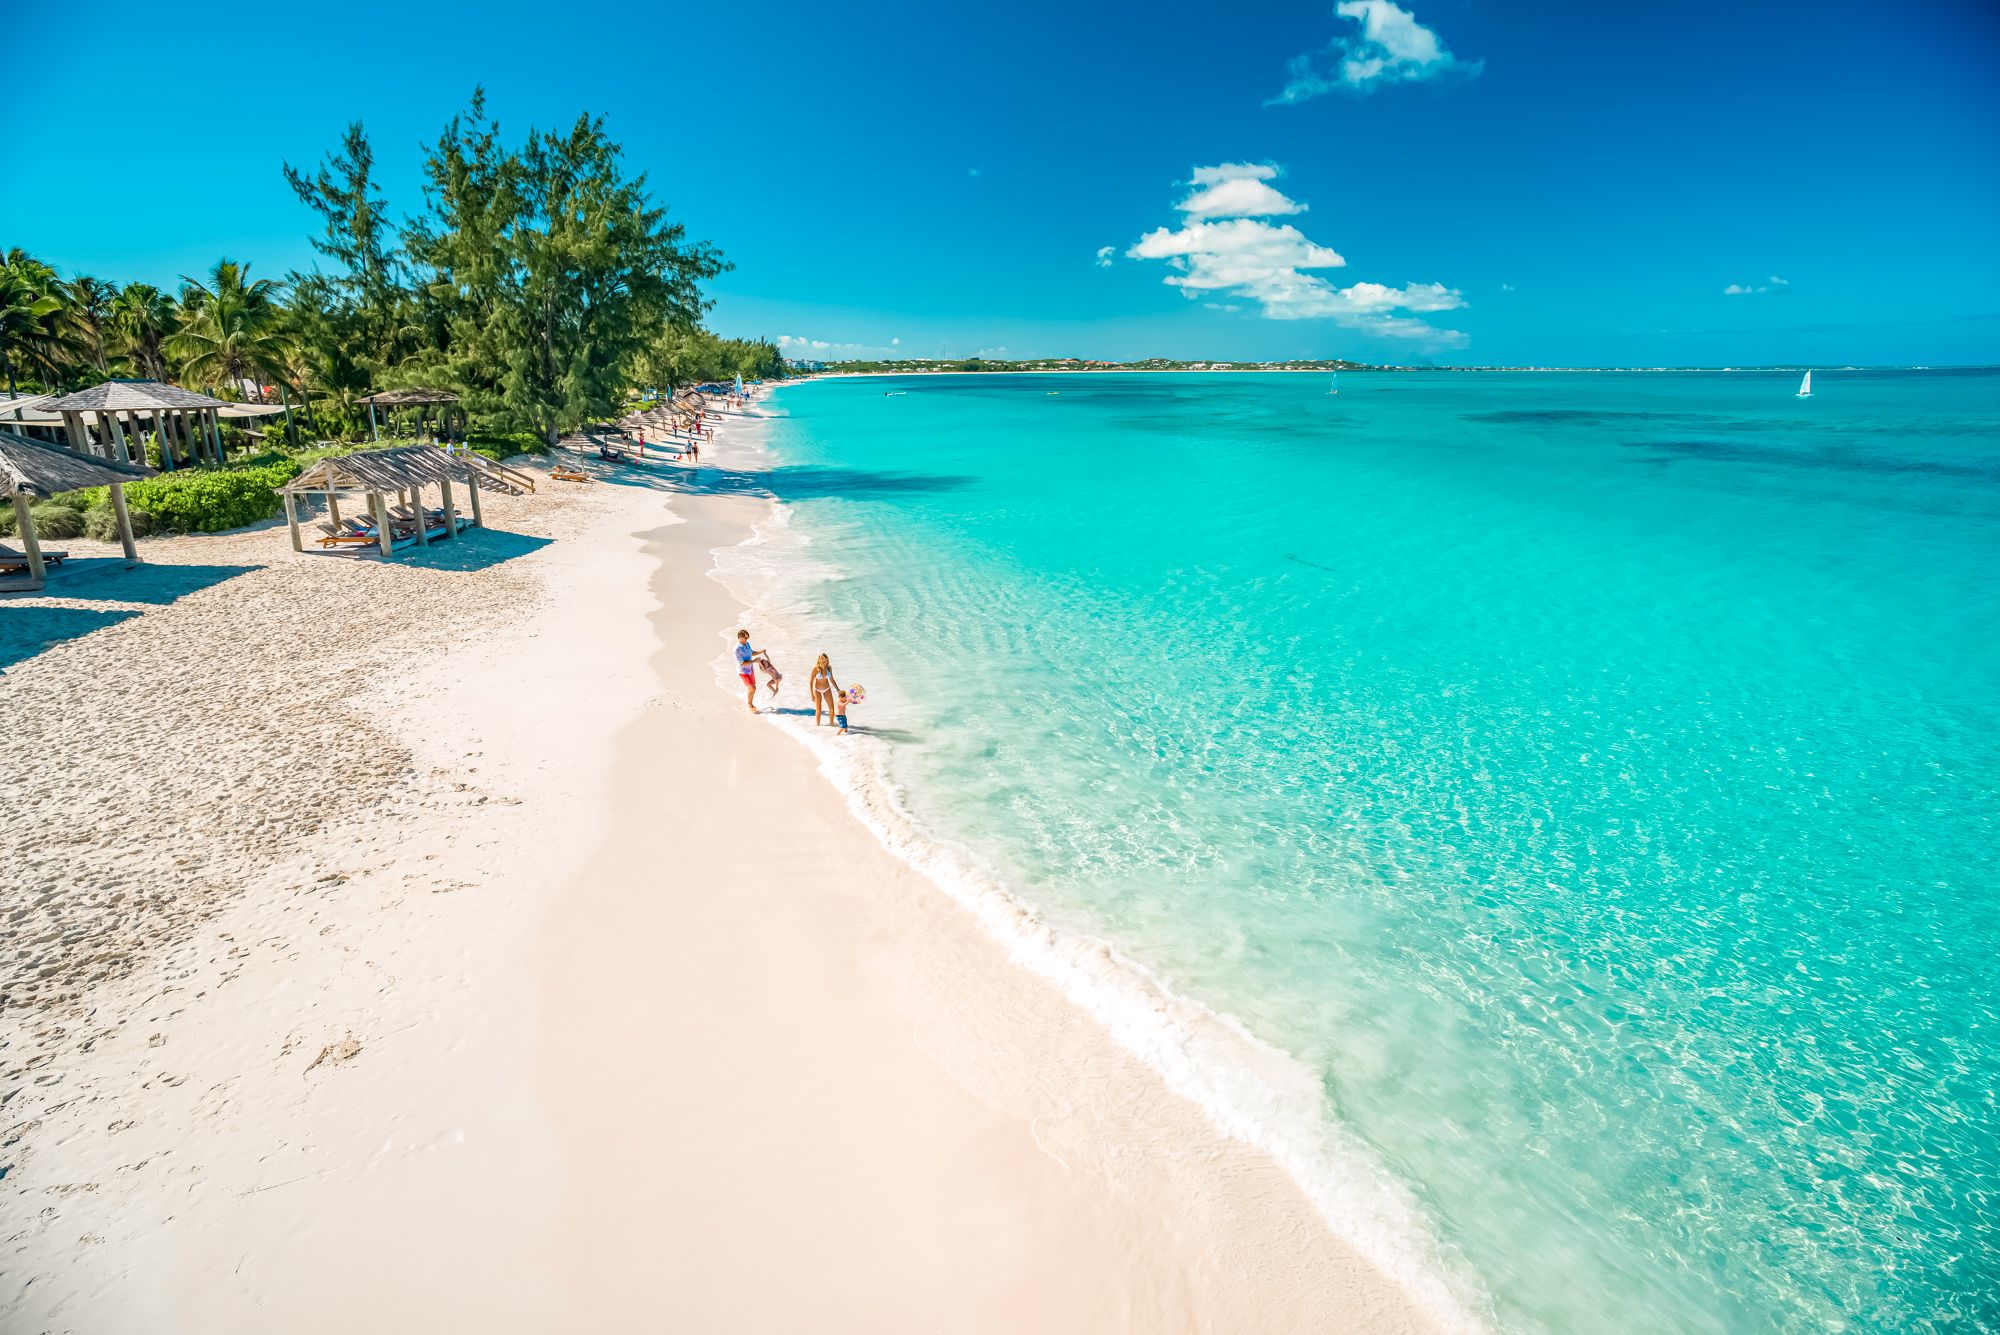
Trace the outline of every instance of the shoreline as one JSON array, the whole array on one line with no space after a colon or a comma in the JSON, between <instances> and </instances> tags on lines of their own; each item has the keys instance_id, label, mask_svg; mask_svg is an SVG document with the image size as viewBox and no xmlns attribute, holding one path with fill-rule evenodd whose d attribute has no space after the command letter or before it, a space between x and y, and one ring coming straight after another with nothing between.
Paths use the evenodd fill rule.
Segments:
<instances>
[{"instance_id":1,"label":"shoreline","mask_svg":"<svg viewBox=\"0 0 2000 1335\"><path fill-rule=\"evenodd\" d=\"M186 659L191 635L231 674L229 693L192 696L97 814L148 858L109 879L150 878L149 904L88 898L86 927L129 935L129 971L79 983L76 1000L8 1019L14 1108L6 1189L26 1226L8 1241L0 1314L30 1330L336 1330L392 1309L429 1328L475 1320L487 1331L589 1329L656 1310L664 1271L680 1308L741 1329L1431 1329L1400 1289L1341 1245L1281 1166L1222 1131L873 837L781 729L745 728L711 668L739 606L711 575L715 552L749 536L761 499L685 494L668 465L494 506L497 531L424 559L379 563L290 556L273 528L148 545L171 596L9 666L33 720L108 670ZM203 735L219 730L232 744L210 748L235 823L277 834L200 877L175 862L179 811L130 828ZM270 733L272 719L312 699L317 731ZM330 605L354 632L330 642L310 629ZM326 788L329 758L373 779ZM288 616L300 625L267 644L248 630ZM91 761L73 781L103 782L106 762ZM145 714L135 695L105 726ZM189 593L194 570L230 573Z\"/></svg>"},{"instance_id":2,"label":"shoreline","mask_svg":"<svg viewBox=\"0 0 2000 1335\"><path fill-rule=\"evenodd\" d=\"M835 849L812 879L815 896L837 881L876 939L866 970L896 1001L896 1024L915 1030L918 1048L988 1108L1011 1113L1015 1144L997 1128L978 1162L1014 1154L1023 1128L1039 1150L990 1182L966 1181L963 1148L948 1172L965 1198L1009 1205L1052 1160L1095 1197L1106 1187L1130 1212L1108 1224L1110 1238L1068 1235L1039 1264L1075 1254L1090 1256L1089 1279L1071 1276L1069 1263L1040 1272L1033 1288L1088 1292L1117 1278L1129 1314L1174 1291L1178 1297L1125 1329L1293 1329L1333 1323L1356 1331L1441 1329L1397 1286L1346 1247L1290 1173L1247 1136L1234 1135L1179 1089L1066 980L1022 953L1022 941L905 846L898 846L869 806L868 792L835 773L837 753L879 742L816 734L800 715L800 675L793 675L779 716L728 745L758 754L759 793L743 793L747 823L724 807L688 813L708 831L733 830L747 860L776 812L806 811ZM658 662L674 715L707 714L734 736L745 722L726 656L733 629L755 613L718 558L764 542L767 526L785 524L783 502L733 495L676 498L685 523L653 534L661 559L659 634L672 647ZM1107 1318L1065 1302L1014 1313L993 1329L1104 1329ZM759 416L732 414L717 434L713 457L739 473L772 464L738 454ZM842 1131L850 1144L895 1121L900 1096ZM800 996L762 1019L784 1030L823 998ZM1290 1291L1244 1287L1231 1278L1246 1269L1268 1277L1289 1268ZM869 1086L916 1080L915 1071L871 1067ZM1207 1242L1190 1250L1183 1237L1189 1217L1208 1219ZM644 756L666 748L638 740L652 724L642 719L628 744ZM968 1280L961 1273L932 1296L940 1309ZM849 1206L896 1189L878 1176ZM1087 1218L1107 1211L1099 1198L1069 1208ZM908 1125L883 1163L910 1153ZM813 1129L803 1126L762 1143L792 1144ZM763 1052L789 1036L765 1031L752 1046ZM818 1165L793 1163L783 1179L794 1184ZM672 574L699 566L703 591ZM740 1025L758 1007L746 1001L728 1011ZM1161 1238L1151 1221L1162 1217L1182 1221ZM691 793L713 781L695 776L675 790ZM630 817L612 820L614 832L642 827ZM786 648L794 674L809 655ZM1073 1091L1095 1087L1103 1100L1077 1098ZM771 883L785 874L771 869L751 878ZM794 776L802 748L812 768ZM688 618L690 606L717 609Z\"/></svg>"},{"instance_id":3,"label":"shoreline","mask_svg":"<svg viewBox=\"0 0 2000 1335\"><path fill-rule=\"evenodd\" d=\"M811 754L821 774L841 795L850 814L891 856L952 902L1020 969L1036 977L1099 1026L1146 1074L1200 1111L1207 1134L1228 1138L1278 1164L1333 1236L1396 1285L1442 1329L1482 1330L1487 1301L1478 1282L1438 1240L1430 1219L1404 1182L1349 1133L1325 1098L1317 1074L1250 1032L1237 1018L1184 996L1152 970L1105 939L1052 926L1033 902L984 860L914 816L889 766L899 729L887 729L894 743L862 735L839 739L795 717L768 720ZM850 665L858 641L850 627L799 618L814 584L843 576L810 555L810 538L798 543L790 503L776 502L741 544L717 549L714 576L762 622L776 622L794 639L846 645L835 658ZM759 438L754 459L730 458L738 471L781 466ZM732 558L789 538L791 549L754 565ZM733 667L725 653L716 657L715 683L733 694ZM890 672L892 691L874 693L868 713L906 693ZM865 673L872 681L882 665L869 661Z\"/></svg>"}]
</instances>

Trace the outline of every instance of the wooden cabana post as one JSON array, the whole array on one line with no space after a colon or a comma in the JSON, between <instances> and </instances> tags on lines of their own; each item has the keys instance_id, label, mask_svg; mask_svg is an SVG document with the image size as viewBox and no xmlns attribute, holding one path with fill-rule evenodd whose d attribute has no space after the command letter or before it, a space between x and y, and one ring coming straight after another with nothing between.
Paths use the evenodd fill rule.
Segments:
<instances>
[{"instance_id":1,"label":"wooden cabana post","mask_svg":"<svg viewBox=\"0 0 2000 1335\"><path fill-rule=\"evenodd\" d=\"M127 566L140 564L123 489L126 483L154 475L153 470L137 463L111 461L7 431L0 431L0 494L11 500L22 550L0 547L0 570L25 572L0 577L0 592L35 592L45 586L47 557L35 533L31 505L64 492L101 485L107 486Z\"/></svg>"},{"instance_id":2,"label":"wooden cabana post","mask_svg":"<svg viewBox=\"0 0 2000 1335\"><path fill-rule=\"evenodd\" d=\"M39 590L45 582L45 568L39 544L36 538L28 500L24 494L18 491L12 494L11 499L16 519L16 531L21 540L27 568L27 586L29 590Z\"/></svg>"},{"instance_id":3,"label":"wooden cabana post","mask_svg":"<svg viewBox=\"0 0 2000 1335\"><path fill-rule=\"evenodd\" d=\"M128 567L140 563L138 555L123 484L116 482L107 485L107 491L113 507L116 525Z\"/></svg>"}]
</instances>

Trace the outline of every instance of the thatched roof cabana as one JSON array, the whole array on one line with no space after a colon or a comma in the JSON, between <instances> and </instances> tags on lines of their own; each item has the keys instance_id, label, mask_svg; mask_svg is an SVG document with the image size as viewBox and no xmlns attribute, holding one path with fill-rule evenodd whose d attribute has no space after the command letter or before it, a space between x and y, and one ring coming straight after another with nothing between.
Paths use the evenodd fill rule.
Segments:
<instances>
[{"instance_id":1,"label":"thatched roof cabana","mask_svg":"<svg viewBox=\"0 0 2000 1335\"><path fill-rule=\"evenodd\" d=\"M55 411L150 411L157 408L185 410L221 407L225 401L204 394L156 381L111 380L59 398L49 406Z\"/></svg>"},{"instance_id":2,"label":"thatched roof cabana","mask_svg":"<svg viewBox=\"0 0 2000 1335\"><path fill-rule=\"evenodd\" d=\"M378 407L384 409L414 407L419 409L419 434L421 435L424 415L422 409L429 406L457 404L460 396L450 391L426 388L405 388L381 391L355 400L368 406L372 439L380 441L376 411ZM446 414L440 413L440 421Z\"/></svg>"},{"instance_id":3,"label":"thatched roof cabana","mask_svg":"<svg viewBox=\"0 0 2000 1335\"><path fill-rule=\"evenodd\" d=\"M160 444L162 461L170 472L176 465L177 445L190 462L199 462L206 453L219 465L224 461L217 414L226 401L158 381L113 380L37 405L41 412L53 414L61 421L72 448L129 463L133 454L126 435L128 425L134 435L141 435L140 418L150 418ZM95 418L99 438L94 448L86 418Z\"/></svg>"},{"instance_id":4,"label":"thatched roof cabana","mask_svg":"<svg viewBox=\"0 0 2000 1335\"><path fill-rule=\"evenodd\" d=\"M402 547L427 545L434 538L454 537L465 527L482 525L480 494L484 489L518 496L535 490L531 477L468 452L455 453L433 446L421 445L362 452L328 458L315 463L281 489L294 550L305 551L296 505L300 496L324 495L328 506L328 521L320 526L318 545L323 552L375 546L385 558ZM358 495L365 497L368 520L342 521L339 509L341 495ZM460 518L453 499L452 483L465 485L472 512L469 522ZM426 509L422 490L431 484L440 488L441 506Z\"/></svg>"},{"instance_id":5,"label":"thatched roof cabana","mask_svg":"<svg viewBox=\"0 0 2000 1335\"><path fill-rule=\"evenodd\" d=\"M0 548L0 592L32 592L44 587L46 562L34 532L31 504L63 492L101 485L108 487L127 564L139 563L123 489L125 483L154 475L154 470L142 465L105 460L10 432L0 431L0 493L12 501L22 549Z\"/></svg>"},{"instance_id":6,"label":"thatched roof cabana","mask_svg":"<svg viewBox=\"0 0 2000 1335\"><path fill-rule=\"evenodd\" d=\"M372 406L395 407L457 403L460 397L454 392L432 389L412 388L383 391L355 400Z\"/></svg>"}]
</instances>

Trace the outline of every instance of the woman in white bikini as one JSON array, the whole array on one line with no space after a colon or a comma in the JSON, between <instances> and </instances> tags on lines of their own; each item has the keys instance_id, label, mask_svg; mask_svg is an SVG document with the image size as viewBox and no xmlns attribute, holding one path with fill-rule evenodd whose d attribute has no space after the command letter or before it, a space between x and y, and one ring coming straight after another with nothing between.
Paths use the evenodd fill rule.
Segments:
<instances>
[{"instance_id":1,"label":"woman in white bikini","mask_svg":"<svg viewBox=\"0 0 2000 1335\"><path fill-rule=\"evenodd\" d=\"M828 656L822 652L818 657L809 679L809 690L814 704L816 727L822 723L822 710L826 721L831 721L837 714L836 702L840 687L833 675Z\"/></svg>"}]
</instances>

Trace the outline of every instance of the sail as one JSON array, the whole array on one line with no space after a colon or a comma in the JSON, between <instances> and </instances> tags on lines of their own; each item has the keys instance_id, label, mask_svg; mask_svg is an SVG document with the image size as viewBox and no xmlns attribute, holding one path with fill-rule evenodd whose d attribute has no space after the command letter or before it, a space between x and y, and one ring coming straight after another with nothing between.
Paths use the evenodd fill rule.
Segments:
<instances>
[{"instance_id":1,"label":"sail","mask_svg":"<svg viewBox=\"0 0 2000 1335\"><path fill-rule=\"evenodd\" d=\"M1809 397L1812 393L1811 383L1812 379L1812 374L1809 369L1804 375L1798 393L1797 397Z\"/></svg>"}]
</instances>

